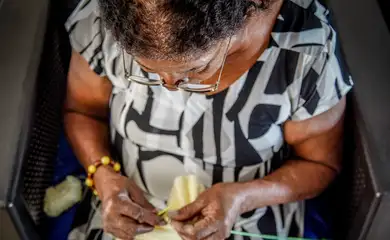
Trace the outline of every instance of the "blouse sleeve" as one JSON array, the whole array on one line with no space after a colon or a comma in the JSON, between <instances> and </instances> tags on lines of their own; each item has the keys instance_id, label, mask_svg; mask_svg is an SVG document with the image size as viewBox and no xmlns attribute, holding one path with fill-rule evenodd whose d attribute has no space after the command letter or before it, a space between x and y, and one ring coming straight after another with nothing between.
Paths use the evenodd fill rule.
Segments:
<instances>
[{"instance_id":1,"label":"blouse sleeve","mask_svg":"<svg viewBox=\"0 0 390 240\"><path fill-rule=\"evenodd\" d=\"M340 51L336 36L334 35L334 39L329 39L322 52L314 58L311 66L304 77L301 80L301 86L299 90L299 98L295 107L293 105L292 109L291 120L304 120L322 113L330 109L338 103L351 89L353 85L352 80Z\"/></svg>"},{"instance_id":2,"label":"blouse sleeve","mask_svg":"<svg viewBox=\"0 0 390 240\"><path fill-rule=\"evenodd\" d=\"M100 16L97 14L98 10L97 1L82 0L78 5L65 24L66 29L69 35L70 43L74 51L78 52L86 60L93 71L100 76L105 76L104 61L104 53L102 49L105 34L102 25Z\"/></svg>"}]
</instances>

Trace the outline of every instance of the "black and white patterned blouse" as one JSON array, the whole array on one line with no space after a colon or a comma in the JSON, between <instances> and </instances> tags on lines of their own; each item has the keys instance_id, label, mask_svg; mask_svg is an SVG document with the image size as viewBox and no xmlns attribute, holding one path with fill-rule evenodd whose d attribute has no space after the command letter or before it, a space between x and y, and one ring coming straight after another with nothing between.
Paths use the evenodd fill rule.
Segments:
<instances>
[{"instance_id":1,"label":"black and white patterned blouse","mask_svg":"<svg viewBox=\"0 0 390 240\"><path fill-rule=\"evenodd\" d=\"M329 11L316 0L285 0L272 32L271 39L268 47L253 66L226 90L213 96L186 93L180 91L172 92L160 87L150 87L128 82L124 77L124 71L121 59L122 52L109 32L103 28L96 0L83 0L68 20L66 24L73 48L82 55L97 74L108 77L113 85L110 107L111 111L110 125L112 141L123 160L125 172L136 181L138 185L148 193L152 202L162 208L169 194L174 178L181 175L195 174L206 187L218 182L246 181L264 177L282 164L284 160L281 153L284 145L282 126L286 120L304 120L319 114L333 107L352 88L352 81L341 58L335 32L328 22ZM304 229L304 202L295 202L282 205L262 208L242 215L236 222L234 229L253 233L274 234L281 236L302 236ZM98 211L89 225L90 230L96 228L92 233L96 234L101 226ZM132 75L144 75L139 66L134 61ZM131 55L125 56L130 69ZM77 239L74 231L69 239ZM237 236L233 239L251 239ZM100 237L110 239L100 232Z\"/></svg>"}]
</instances>

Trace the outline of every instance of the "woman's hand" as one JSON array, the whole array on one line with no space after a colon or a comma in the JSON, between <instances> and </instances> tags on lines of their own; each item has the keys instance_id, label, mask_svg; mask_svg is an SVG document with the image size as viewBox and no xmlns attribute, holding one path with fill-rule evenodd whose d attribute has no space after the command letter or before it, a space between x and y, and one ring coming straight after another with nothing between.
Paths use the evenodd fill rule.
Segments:
<instances>
[{"instance_id":1,"label":"woman's hand","mask_svg":"<svg viewBox=\"0 0 390 240\"><path fill-rule=\"evenodd\" d=\"M135 235L152 231L156 225L163 225L165 224L164 220L157 216L155 208L150 204L144 196L142 190L132 181L128 178L112 171L112 169L101 167L96 173L94 178L96 187L102 202L102 211L103 227L104 231L113 234L114 236L123 240L130 239L134 239Z\"/></svg>"},{"instance_id":2,"label":"woman's hand","mask_svg":"<svg viewBox=\"0 0 390 240\"><path fill-rule=\"evenodd\" d=\"M221 183L213 186L204 192L192 203L177 211L169 212L169 216L172 220L171 224L183 239L188 240L202 239L207 240L219 240L227 238L230 234L233 225L237 218L242 212L244 208L243 204L245 197L242 184L238 183Z\"/></svg>"}]
</instances>

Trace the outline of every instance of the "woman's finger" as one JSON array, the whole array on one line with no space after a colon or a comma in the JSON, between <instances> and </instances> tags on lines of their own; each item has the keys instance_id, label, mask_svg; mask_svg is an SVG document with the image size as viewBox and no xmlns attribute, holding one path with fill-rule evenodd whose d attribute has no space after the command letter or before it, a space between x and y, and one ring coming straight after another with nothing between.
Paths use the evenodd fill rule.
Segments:
<instances>
[{"instance_id":1,"label":"woman's finger","mask_svg":"<svg viewBox=\"0 0 390 240\"><path fill-rule=\"evenodd\" d=\"M116 237L123 240L129 239L133 239L137 234L141 234L153 231L154 228L152 226L144 224L139 224L133 220L129 218L123 216L119 216L118 218L112 221L113 222L111 226L110 227L111 231L108 231Z\"/></svg>"},{"instance_id":2,"label":"woman's finger","mask_svg":"<svg viewBox=\"0 0 390 240\"><path fill-rule=\"evenodd\" d=\"M137 200L136 203L140 205L142 207L153 212L157 212L157 209L143 196Z\"/></svg>"},{"instance_id":3,"label":"woman's finger","mask_svg":"<svg viewBox=\"0 0 390 240\"><path fill-rule=\"evenodd\" d=\"M202 239L207 237L215 233L220 229L220 225L219 222L214 221L209 218L204 218L194 224L183 223L178 221L172 220L171 224L178 233L184 236L188 236L192 239Z\"/></svg>"},{"instance_id":4,"label":"woman's finger","mask_svg":"<svg viewBox=\"0 0 390 240\"><path fill-rule=\"evenodd\" d=\"M195 215L198 215L205 206L206 205L204 200L202 199L204 198L200 198L191 203L176 211L170 211L167 213L169 218L171 218L172 220L181 221L185 221L194 218Z\"/></svg>"},{"instance_id":5,"label":"woman's finger","mask_svg":"<svg viewBox=\"0 0 390 240\"><path fill-rule=\"evenodd\" d=\"M122 200L130 200L144 208L149 210L157 212L156 208L148 201L142 193L140 190L140 192L133 190L129 191L131 190L123 189L118 195L118 197Z\"/></svg>"},{"instance_id":6,"label":"woman's finger","mask_svg":"<svg viewBox=\"0 0 390 240\"><path fill-rule=\"evenodd\" d=\"M123 229L122 225L120 218L124 218L120 216L116 217L111 217L112 221L110 220L109 222L107 221L104 222L104 232L109 233L116 237L122 240L126 240L133 235L129 233L128 230L129 229Z\"/></svg>"},{"instance_id":7,"label":"woman's finger","mask_svg":"<svg viewBox=\"0 0 390 240\"><path fill-rule=\"evenodd\" d=\"M194 231L196 233L197 239L202 239L207 237L216 233L221 229L221 225L220 221L207 217L204 218L198 221L191 226L193 228L192 231Z\"/></svg>"},{"instance_id":8,"label":"woman's finger","mask_svg":"<svg viewBox=\"0 0 390 240\"><path fill-rule=\"evenodd\" d=\"M221 236L217 233L215 233L213 234L201 239L202 240L218 240L225 239L225 237Z\"/></svg>"},{"instance_id":9,"label":"woman's finger","mask_svg":"<svg viewBox=\"0 0 390 240\"><path fill-rule=\"evenodd\" d=\"M117 205L119 213L135 220L140 223L146 223L152 226L161 225L165 223L163 219L156 215L153 211L145 209L130 200L125 200L127 201L122 201Z\"/></svg>"},{"instance_id":10,"label":"woman's finger","mask_svg":"<svg viewBox=\"0 0 390 240\"><path fill-rule=\"evenodd\" d=\"M171 225L175 230L175 231L179 233L183 232L182 230L185 224L185 223L179 221L171 220L170 225L171 223Z\"/></svg>"},{"instance_id":11,"label":"woman's finger","mask_svg":"<svg viewBox=\"0 0 390 240\"><path fill-rule=\"evenodd\" d=\"M142 193L140 194L131 195L131 200L143 208L147 209L148 210L157 212L157 210L145 197Z\"/></svg>"},{"instance_id":12,"label":"woman's finger","mask_svg":"<svg viewBox=\"0 0 390 240\"><path fill-rule=\"evenodd\" d=\"M189 235L185 234L182 230L185 224L185 223L177 221L172 220L170 223L171 225L180 236L181 239L186 240L190 240L194 239L194 237Z\"/></svg>"},{"instance_id":13,"label":"woman's finger","mask_svg":"<svg viewBox=\"0 0 390 240\"><path fill-rule=\"evenodd\" d=\"M136 183L132 181L128 183L127 190L131 199L132 200L140 206L149 210L156 210L156 209L145 197L144 192L135 184Z\"/></svg>"},{"instance_id":14,"label":"woman's finger","mask_svg":"<svg viewBox=\"0 0 390 240\"><path fill-rule=\"evenodd\" d=\"M195 235L197 240L198 239L202 239L217 232L219 230L220 226L219 222L211 218L207 217L206 217L204 218L203 218L192 225L188 225L183 228L187 231L193 232Z\"/></svg>"}]
</instances>

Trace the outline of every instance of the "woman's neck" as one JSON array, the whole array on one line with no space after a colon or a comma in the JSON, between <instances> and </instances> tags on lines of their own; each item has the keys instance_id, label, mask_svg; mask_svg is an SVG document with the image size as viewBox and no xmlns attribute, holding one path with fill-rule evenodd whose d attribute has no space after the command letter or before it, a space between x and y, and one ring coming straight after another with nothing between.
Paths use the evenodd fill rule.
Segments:
<instances>
[{"instance_id":1,"label":"woman's neck","mask_svg":"<svg viewBox=\"0 0 390 240\"><path fill-rule=\"evenodd\" d=\"M229 54L226 61L222 76L222 80L218 91L211 93L215 94L224 90L234 83L236 81L255 64L257 60L268 46L272 30L280 10L283 0L275 0L268 10L251 17L246 25L240 33L234 37L232 46L229 51Z\"/></svg>"}]
</instances>

